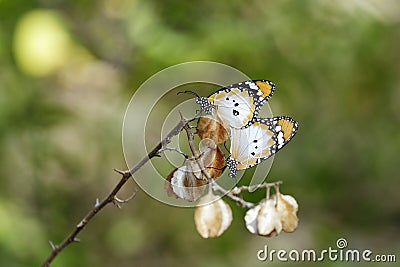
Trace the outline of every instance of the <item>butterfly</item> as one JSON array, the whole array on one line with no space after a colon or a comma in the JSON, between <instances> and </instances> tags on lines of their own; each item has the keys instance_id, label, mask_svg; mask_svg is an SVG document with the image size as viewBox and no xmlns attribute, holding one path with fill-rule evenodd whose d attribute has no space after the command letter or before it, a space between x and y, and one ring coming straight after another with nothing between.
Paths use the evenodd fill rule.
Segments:
<instances>
[{"instance_id":1,"label":"butterfly","mask_svg":"<svg viewBox=\"0 0 400 267\"><path fill-rule=\"evenodd\" d=\"M291 140L298 131L298 123L290 117L284 116L277 116L279 117L267 118L255 118L252 124L246 128L231 128L231 138L230 155L227 161L227 166L230 170L229 175L231 177L236 177L237 171L252 167L264 161L273 155Z\"/></svg>"},{"instance_id":2,"label":"butterfly","mask_svg":"<svg viewBox=\"0 0 400 267\"><path fill-rule=\"evenodd\" d=\"M251 124L253 119L257 116L259 111L263 105L273 94L275 90L275 86L273 82L266 80L249 80L247 81L241 82L224 87L207 97L196 97L196 103L199 104L206 114L211 114L229 129L230 127L237 128L246 128Z\"/></svg>"}]
</instances>

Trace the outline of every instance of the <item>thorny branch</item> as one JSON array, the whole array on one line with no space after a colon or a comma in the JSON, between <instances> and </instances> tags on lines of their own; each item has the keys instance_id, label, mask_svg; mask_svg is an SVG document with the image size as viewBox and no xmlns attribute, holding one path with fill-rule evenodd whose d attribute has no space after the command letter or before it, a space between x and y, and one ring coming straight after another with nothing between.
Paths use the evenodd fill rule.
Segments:
<instances>
[{"instance_id":1,"label":"thorny branch","mask_svg":"<svg viewBox=\"0 0 400 267\"><path fill-rule=\"evenodd\" d=\"M194 120L202 111L196 113L194 117L187 119L182 116L180 121L168 134L162 141L139 162L129 170L124 171L115 169L116 172L122 175L121 179L118 183L112 190L107 197L100 201L97 198L94 206L80 222L76 225L74 229L59 245L55 245L53 242L49 241L52 251L42 265L42 267L46 267L49 266L56 256L69 245L74 242L81 242L77 236L87 225L95 215L99 212L106 206L111 203L115 204L119 208L121 203L125 203L134 197L135 194L128 199L124 200L119 199L116 195L133 174L136 172L152 158L159 155L166 145L170 143L172 138L180 133L184 127L188 126L188 123Z\"/></svg>"},{"instance_id":2,"label":"thorny branch","mask_svg":"<svg viewBox=\"0 0 400 267\"><path fill-rule=\"evenodd\" d=\"M96 199L95 205L93 207L81 221L76 225L74 229L59 245L55 245L52 241L48 241L52 250L48 257L42 265L42 267L48 267L58 254L73 242L80 242L80 240L77 236L87 225L96 214L109 204L112 203L121 209L121 204L124 204L135 197L137 190L127 199L122 200L117 197L117 194L129 179L136 172L152 158L158 156L163 152L168 150L178 152L186 158L189 157L179 150L174 148L167 147L173 137L179 134L182 130L186 131L190 148L193 155L194 156L199 167L207 179L212 189L231 199L239 205L246 208L251 208L256 205L237 196L239 194L243 191L252 191L261 188L269 188L281 184L281 181L273 183L265 183L253 186L246 186L236 187L231 191L226 190L215 182L206 171L201 161L197 160L200 158L200 152L195 148L194 141L194 133L191 126L189 124L201 114L201 109L191 118L185 118L180 112L181 120L155 148L146 155L143 159L130 169L125 171L116 169L113 169L123 177L121 179L116 185L109 194L109 195L102 200Z\"/></svg>"}]
</instances>

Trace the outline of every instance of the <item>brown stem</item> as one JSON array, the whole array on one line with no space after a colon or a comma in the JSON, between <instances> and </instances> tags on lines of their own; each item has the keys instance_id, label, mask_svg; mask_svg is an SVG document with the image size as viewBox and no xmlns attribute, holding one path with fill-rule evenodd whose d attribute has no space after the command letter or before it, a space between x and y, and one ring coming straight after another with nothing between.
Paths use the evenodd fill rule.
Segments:
<instances>
[{"instance_id":1,"label":"brown stem","mask_svg":"<svg viewBox=\"0 0 400 267\"><path fill-rule=\"evenodd\" d=\"M65 240L58 245L54 245L50 240L50 245L52 249L51 253L47 258L42 265L42 267L46 267L49 266L56 256L64 249L69 245L74 242L79 242L77 236L87 225L96 214L102 210L105 206L118 200L116 197L117 194L124 185L133 174L137 171L152 158L159 155L161 149L162 149L169 143L173 137L179 134L188 123L194 120L199 114L198 112L193 118L186 119L182 116L181 120L156 147L145 156L142 160L129 170L124 171L118 170L114 170L123 176L122 178L109 194L108 196L101 201L96 200L96 204L94 205L93 209L89 211L85 217L76 225L74 229L65 239Z\"/></svg>"}]
</instances>

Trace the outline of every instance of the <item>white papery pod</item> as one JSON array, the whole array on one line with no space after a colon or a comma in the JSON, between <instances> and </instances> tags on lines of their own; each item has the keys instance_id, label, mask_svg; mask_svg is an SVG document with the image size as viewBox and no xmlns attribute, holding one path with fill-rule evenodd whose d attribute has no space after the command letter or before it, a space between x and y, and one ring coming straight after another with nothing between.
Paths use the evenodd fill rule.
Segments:
<instances>
[{"instance_id":1,"label":"white papery pod","mask_svg":"<svg viewBox=\"0 0 400 267\"><path fill-rule=\"evenodd\" d=\"M266 200L263 200L257 205L246 212L245 219L246 227L251 233L269 237L279 234L281 232L282 228L281 218L279 212L277 211L275 198L271 198Z\"/></svg>"},{"instance_id":2,"label":"white papery pod","mask_svg":"<svg viewBox=\"0 0 400 267\"><path fill-rule=\"evenodd\" d=\"M253 234L258 234L257 219L261 205L259 204L255 206L247 211L245 217L244 217L246 225L246 228Z\"/></svg>"},{"instance_id":3,"label":"white papery pod","mask_svg":"<svg viewBox=\"0 0 400 267\"><path fill-rule=\"evenodd\" d=\"M221 175L224 163L224 155L212 139L204 139L199 142L200 156L198 159L193 158L185 159L183 165L177 168L168 175L164 187L168 195L184 199L191 202L200 198L205 189L205 184L207 180L206 176L203 173L198 163L206 169L204 169L211 178L215 179Z\"/></svg>"},{"instance_id":4,"label":"white papery pod","mask_svg":"<svg viewBox=\"0 0 400 267\"><path fill-rule=\"evenodd\" d=\"M220 236L230 225L232 221L232 212L230 206L218 196L213 195L211 192L206 195L200 199L199 207L196 207L194 216L196 228L200 235L204 238L212 238Z\"/></svg>"},{"instance_id":5,"label":"white papery pod","mask_svg":"<svg viewBox=\"0 0 400 267\"><path fill-rule=\"evenodd\" d=\"M260 235L264 236L268 236L268 237L276 235L280 233L282 229L281 217L279 212L277 210L276 204L276 200L272 198L265 201L264 205L261 206L257 219L258 233Z\"/></svg>"},{"instance_id":6,"label":"white papery pod","mask_svg":"<svg viewBox=\"0 0 400 267\"><path fill-rule=\"evenodd\" d=\"M282 226L283 231L288 232L294 232L296 229L298 225L298 219L297 214L298 208L298 204L294 197L293 197L289 195L284 195L278 192L277 193L277 209L280 214L281 218Z\"/></svg>"},{"instance_id":7,"label":"white papery pod","mask_svg":"<svg viewBox=\"0 0 400 267\"><path fill-rule=\"evenodd\" d=\"M194 201L200 198L203 193L205 189L205 186L202 180L197 179L192 171L188 169L188 163L171 172L167 178L164 187L167 192L168 196L174 196L178 198L181 198L190 202Z\"/></svg>"}]
</instances>

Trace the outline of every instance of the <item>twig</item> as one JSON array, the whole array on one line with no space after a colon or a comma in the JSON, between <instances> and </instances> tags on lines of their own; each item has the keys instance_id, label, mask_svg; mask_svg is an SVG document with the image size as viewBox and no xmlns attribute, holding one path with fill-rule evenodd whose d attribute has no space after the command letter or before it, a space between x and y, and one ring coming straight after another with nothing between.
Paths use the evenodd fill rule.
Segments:
<instances>
[{"instance_id":1,"label":"twig","mask_svg":"<svg viewBox=\"0 0 400 267\"><path fill-rule=\"evenodd\" d=\"M226 190L214 181L212 181L212 186L214 191L217 191L234 201L239 205L245 208L251 208L255 206L255 204L251 202L246 201L243 199L235 195L231 192Z\"/></svg>"},{"instance_id":2,"label":"twig","mask_svg":"<svg viewBox=\"0 0 400 267\"><path fill-rule=\"evenodd\" d=\"M278 188L276 187L283 183L281 182L283 181L275 181L277 182L267 183L258 184L251 186L242 186L233 188L231 192L236 195L241 193L243 191L249 191L251 192L260 188L268 188L273 187Z\"/></svg>"},{"instance_id":3,"label":"twig","mask_svg":"<svg viewBox=\"0 0 400 267\"><path fill-rule=\"evenodd\" d=\"M180 154L186 159L188 159L188 155L187 155L183 152L180 150L176 148L166 147L165 147L158 152L161 153L165 151L172 151L176 152Z\"/></svg>"},{"instance_id":4,"label":"twig","mask_svg":"<svg viewBox=\"0 0 400 267\"><path fill-rule=\"evenodd\" d=\"M201 112L201 110L189 119L184 118L181 114L181 120L154 149L147 154L144 158L133 167L129 170L124 171L115 169L116 172L122 175L121 179L112 190L107 197L106 197L100 202L97 198L94 206L80 222L76 225L74 229L59 245L55 245L53 242L49 241L52 250L50 254L47 258L42 265L42 267L46 267L49 266L56 256L69 245L74 242L78 242L80 241L77 236L87 225L95 215L99 212L106 206L111 203L122 203L127 202L117 198L116 195L132 175L137 171L144 165L153 157L159 156L160 151L169 143L170 143L172 138L177 135L182 131L184 127L188 126L188 123L194 120Z\"/></svg>"}]
</instances>

